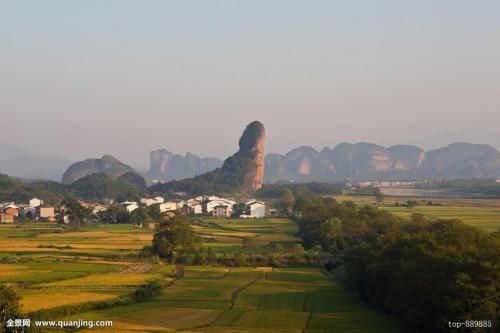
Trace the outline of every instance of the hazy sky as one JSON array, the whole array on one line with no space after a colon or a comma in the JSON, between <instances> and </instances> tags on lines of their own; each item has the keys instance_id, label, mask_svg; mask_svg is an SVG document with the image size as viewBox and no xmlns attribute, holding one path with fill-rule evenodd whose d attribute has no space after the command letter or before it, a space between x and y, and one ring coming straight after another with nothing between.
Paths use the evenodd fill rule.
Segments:
<instances>
[{"instance_id":1,"label":"hazy sky","mask_svg":"<svg viewBox=\"0 0 500 333\"><path fill-rule=\"evenodd\" d=\"M52 0L0 1L0 142L15 143L31 151L58 154L74 160L110 153L135 166L147 166L150 149L164 148L181 153L188 151L204 156L224 157L237 149L237 141L246 123L261 120L267 129L267 151L283 153L296 146L311 145L317 149L343 142L369 141L385 145L400 143L415 144L427 149L457 141L489 143L500 149L500 1L418 0L371 1L295 0L160 1Z\"/></svg>"}]
</instances>

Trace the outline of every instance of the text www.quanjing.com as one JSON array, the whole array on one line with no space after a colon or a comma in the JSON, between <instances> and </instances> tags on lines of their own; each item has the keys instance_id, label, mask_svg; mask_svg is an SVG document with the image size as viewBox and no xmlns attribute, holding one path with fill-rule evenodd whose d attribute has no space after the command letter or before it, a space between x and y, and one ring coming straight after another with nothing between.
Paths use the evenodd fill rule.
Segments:
<instances>
[{"instance_id":1,"label":"text www.quanjing.com","mask_svg":"<svg viewBox=\"0 0 500 333\"><path fill-rule=\"evenodd\" d=\"M44 320L35 320L35 327L44 327L48 328L52 327L67 328L82 328L105 327L112 327L114 321L97 321L78 319L80 320L62 320L58 321Z\"/></svg>"}]
</instances>

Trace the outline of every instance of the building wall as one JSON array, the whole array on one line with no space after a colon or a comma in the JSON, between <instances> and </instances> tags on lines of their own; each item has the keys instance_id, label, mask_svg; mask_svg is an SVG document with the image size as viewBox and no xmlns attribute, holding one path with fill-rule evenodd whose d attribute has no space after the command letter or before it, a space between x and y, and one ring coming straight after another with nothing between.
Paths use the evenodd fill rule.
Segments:
<instances>
[{"instance_id":1,"label":"building wall","mask_svg":"<svg viewBox=\"0 0 500 333\"><path fill-rule=\"evenodd\" d=\"M250 206L250 215L253 217L265 217L266 212L265 209L265 205L255 204Z\"/></svg>"},{"instance_id":2,"label":"building wall","mask_svg":"<svg viewBox=\"0 0 500 333\"><path fill-rule=\"evenodd\" d=\"M10 214L1 213L0 216L0 223L13 223L14 221L14 216Z\"/></svg>"},{"instance_id":3,"label":"building wall","mask_svg":"<svg viewBox=\"0 0 500 333\"><path fill-rule=\"evenodd\" d=\"M40 207L39 213L39 217L42 218L48 218L53 217L55 216L55 212L54 207Z\"/></svg>"}]
</instances>

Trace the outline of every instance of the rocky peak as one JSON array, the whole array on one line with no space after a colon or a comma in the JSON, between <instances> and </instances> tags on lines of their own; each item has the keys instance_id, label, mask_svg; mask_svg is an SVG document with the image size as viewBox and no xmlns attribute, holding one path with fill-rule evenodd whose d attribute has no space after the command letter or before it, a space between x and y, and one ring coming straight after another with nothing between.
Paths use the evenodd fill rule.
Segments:
<instances>
[{"instance_id":1,"label":"rocky peak","mask_svg":"<svg viewBox=\"0 0 500 333\"><path fill-rule=\"evenodd\" d=\"M264 176L265 154L265 129L262 123L258 121L254 121L247 126L242 135L239 141L239 151L234 155L238 157L248 158L253 160L253 165L246 177L246 184L247 190L251 192L259 189L262 187Z\"/></svg>"},{"instance_id":2,"label":"rocky peak","mask_svg":"<svg viewBox=\"0 0 500 333\"><path fill-rule=\"evenodd\" d=\"M136 172L131 167L110 155L105 155L101 158L93 159L87 159L70 165L63 175L62 178L63 183L69 184L77 180L92 174L99 173L103 173L113 177L118 177L128 172Z\"/></svg>"}]
</instances>

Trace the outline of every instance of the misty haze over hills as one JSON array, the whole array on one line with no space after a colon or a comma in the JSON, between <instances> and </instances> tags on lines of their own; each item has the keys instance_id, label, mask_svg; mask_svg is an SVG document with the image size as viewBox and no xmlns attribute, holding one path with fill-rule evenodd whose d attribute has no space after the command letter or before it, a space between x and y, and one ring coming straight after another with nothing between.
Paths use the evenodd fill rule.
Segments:
<instances>
[{"instance_id":1,"label":"misty haze over hills","mask_svg":"<svg viewBox=\"0 0 500 333\"><path fill-rule=\"evenodd\" d=\"M307 182L313 181L332 182L348 180L427 179L453 179L500 178L500 154L495 148L484 144L454 143L446 147L425 151L419 147L408 145L396 145L388 147L363 142L354 144L342 143L332 148L326 147L319 151L307 145L293 149L284 155L272 153L266 155L264 182L273 183L280 181ZM96 159L89 159L72 164L66 159L58 157L10 154L11 160L0 161L0 172L16 177L30 179L47 179L61 181L68 184L87 175L95 173L103 173L116 177L128 172L136 172L150 180L170 181L190 178L220 168L224 162L216 158L200 157L191 153L183 155L175 154L163 149L150 152L150 170L143 173L109 155ZM12 154L12 147L1 146L5 150L10 149Z\"/></svg>"},{"instance_id":2,"label":"misty haze over hills","mask_svg":"<svg viewBox=\"0 0 500 333\"><path fill-rule=\"evenodd\" d=\"M407 145L395 145L387 148L371 143L342 143L332 148L325 147L321 152L309 146L303 146L292 150L284 155L276 154L268 154L265 159L265 183L272 183L283 181L306 182L314 181L331 182L349 180L420 179L500 178L500 153L494 148L488 145L481 144L455 143L445 147L427 151L415 146ZM212 169L222 166L222 161L215 159L202 159L192 153L184 156L167 153L163 156L154 150L151 154L151 168L147 175L156 179L167 181L188 178L211 170L206 161L210 161Z\"/></svg>"},{"instance_id":3,"label":"misty haze over hills","mask_svg":"<svg viewBox=\"0 0 500 333\"><path fill-rule=\"evenodd\" d=\"M318 181L329 182L348 180L418 179L500 178L500 153L492 146L481 144L455 143L445 147L426 151L413 145L395 145L386 148L372 143L341 143L332 148L326 147L320 151L310 146L304 146L293 149L285 154L267 154L265 160L265 182L291 181L298 182ZM101 159L90 159L71 165L71 161L62 157L51 155L36 155L14 145L0 144L0 172L15 177L27 179L47 179L69 183L89 174L102 172L112 176L118 176L126 172L134 171L134 168L107 154ZM172 153L164 149L150 151L150 169L144 173L138 172L148 179L166 181L187 179L220 168L224 162L218 158L203 157L190 153L183 155Z\"/></svg>"},{"instance_id":4,"label":"misty haze over hills","mask_svg":"<svg viewBox=\"0 0 500 333\"><path fill-rule=\"evenodd\" d=\"M15 145L9 144L4 144L0 143L0 172L15 177L27 179L44 179L48 180L61 181L61 177L64 172L73 162L63 157L49 154L34 154Z\"/></svg>"}]
</instances>

